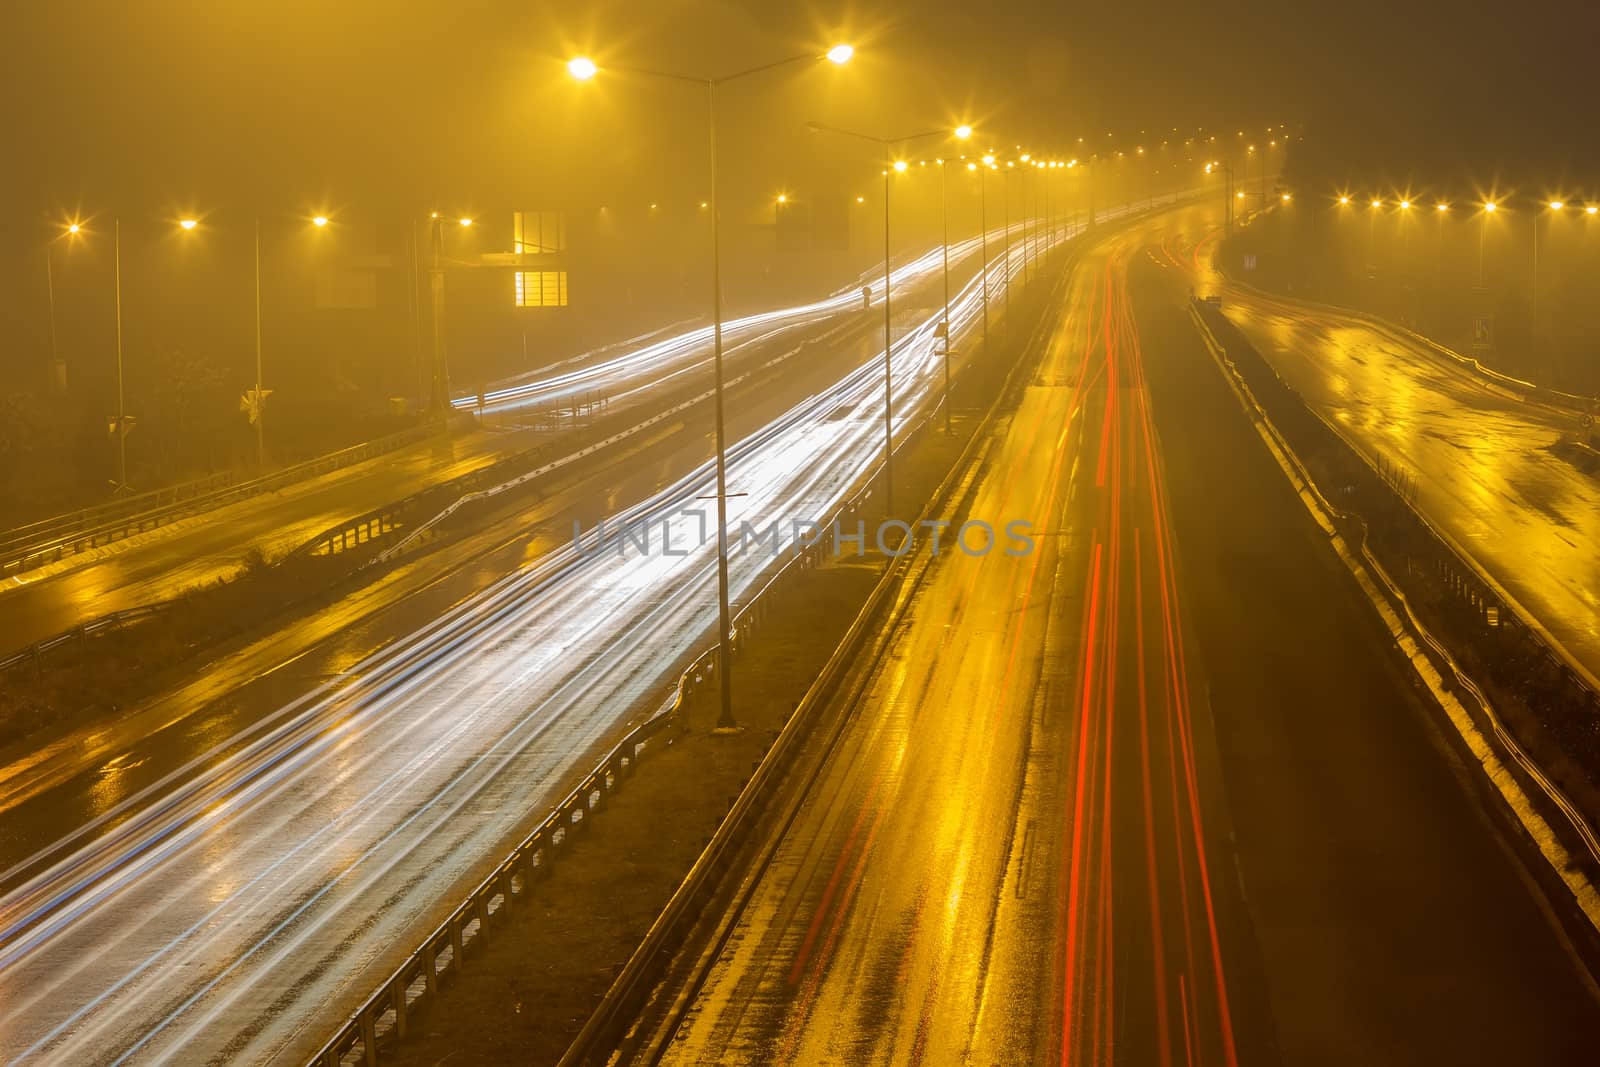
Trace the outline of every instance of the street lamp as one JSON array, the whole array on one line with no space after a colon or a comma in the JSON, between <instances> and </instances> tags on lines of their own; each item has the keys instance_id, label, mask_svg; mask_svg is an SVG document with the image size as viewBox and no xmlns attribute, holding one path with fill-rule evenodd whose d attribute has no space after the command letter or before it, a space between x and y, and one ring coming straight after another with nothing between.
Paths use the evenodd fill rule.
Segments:
<instances>
[{"instance_id":1,"label":"street lamp","mask_svg":"<svg viewBox=\"0 0 1600 1067\"><path fill-rule=\"evenodd\" d=\"M885 484L884 513L892 516L892 470L893 448L892 421L892 361L891 310L890 177L892 172L902 173L908 168L904 160L891 161L892 147L935 136L945 131L936 129L893 138L885 138L813 122L808 124L812 131L829 132L870 142L882 147L884 155L883 177L884 181L884 330L885 446L884 469Z\"/></svg>"},{"instance_id":2,"label":"street lamp","mask_svg":"<svg viewBox=\"0 0 1600 1067\"><path fill-rule=\"evenodd\" d=\"M783 66L820 58L808 52L718 77L701 77L634 67L613 68L621 72L699 86L706 90L710 191L708 196L712 261L712 286L716 502L717 520L719 622L718 643L718 666L720 701L717 729L727 731L737 729L732 700L730 635L732 627L727 559L726 482L726 439L724 417L723 322L720 271L719 210L717 178L717 87ZM576 57L566 64L569 74L579 81L591 81L601 68L589 57ZM855 52L849 44L837 44L820 57L841 66L849 62Z\"/></svg>"},{"instance_id":3,"label":"street lamp","mask_svg":"<svg viewBox=\"0 0 1600 1067\"><path fill-rule=\"evenodd\" d=\"M1483 289L1485 285L1484 269L1486 234L1488 220L1497 210L1497 204L1492 201L1486 201L1482 206L1480 229L1479 268L1478 288Z\"/></svg>"},{"instance_id":4,"label":"street lamp","mask_svg":"<svg viewBox=\"0 0 1600 1067\"><path fill-rule=\"evenodd\" d=\"M947 185L948 159L941 157L938 161L941 177L941 206L944 310L942 324L944 344L944 357L945 385L944 390L945 430L948 435L951 431L952 413L950 355L952 340L950 328L949 245L949 223ZM959 124L953 132L956 141L965 141L971 137L973 130L969 124Z\"/></svg>"},{"instance_id":5,"label":"street lamp","mask_svg":"<svg viewBox=\"0 0 1600 1067\"><path fill-rule=\"evenodd\" d=\"M126 423L124 380L121 294L120 218L113 218L114 309L117 397L116 429L118 448L118 478L113 491L118 493L128 490L127 477L125 439ZM74 223L67 227L68 234L75 236L83 232L80 224Z\"/></svg>"},{"instance_id":6,"label":"street lamp","mask_svg":"<svg viewBox=\"0 0 1600 1067\"><path fill-rule=\"evenodd\" d=\"M429 213L431 263L429 274L432 338L431 374L432 378L430 403L435 413L447 422L452 411L445 339L445 313L444 219L437 210ZM469 216L460 216L455 220L461 230L469 229L475 221ZM420 366L420 342L419 338L419 394L423 388ZM417 255L418 245L413 228L413 255Z\"/></svg>"},{"instance_id":7,"label":"street lamp","mask_svg":"<svg viewBox=\"0 0 1600 1067\"><path fill-rule=\"evenodd\" d=\"M260 215L253 218L253 269L255 381L246 411L253 425L256 447L256 461L258 469L265 469L264 436L264 410L267 393L264 389L263 360L263 340L261 285L261 236ZM326 215L315 215L308 220L318 230L324 229L331 221ZM178 224L185 232L191 232L198 226L195 219L183 219Z\"/></svg>"},{"instance_id":8,"label":"street lamp","mask_svg":"<svg viewBox=\"0 0 1600 1067\"><path fill-rule=\"evenodd\" d=\"M1531 337L1535 352L1537 352L1539 332L1538 304L1539 300L1539 215L1535 214L1532 223L1532 243L1533 253L1532 257L1531 322ZM1560 213L1565 206L1565 202L1557 198L1548 202L1546 206L1553 213Z\"/></svg>"},{"instance_id":9,"label":"street lamp","mask_svg":"<svg viewBox=\"0 0 1600 1067\"><path fill-rule=\"evenodd\" d=\"M57 332L57 320L54 296L53 267L53 251L55 240L74 240L81 231L81 226L77 221L67 223L60 235L45 246L47 294L49 316L51 365L50 374L54 379L59 390L64 393L66 386L65 366L59 355Z\"/></svg>"},{"instance_id":10,"label":"street lamp","mask_svg":"<svg viewBox=\"0 0 1600 1067\"><path fill-rule=\"evenodd\" d=\"M969 164L969 169L978 170L980 186L980 268L982 295L982 316L984 353L986 358L989 350L989 290L987 272L987 205L986 182L988 172L995 169L995 157L991 154L985 154L981 159L981 165Z\"/></svg>"},{"instance_id":11,"label":"street lamp","mask_svg":"<svg viewBox=\"0 0 1600 1067\"><path fill-rule=\"evenodd\" d=\"M1224 176L1224 193L1225 225L1227 233L1231 236L1233 225L1234 207L1232 189L1234 178L1231 162L1225 161L1214 161L1206 164L1204 169L1206 174L1210 174L1214 171L1220 171ZM1238 194L1238 199L1243 197L1242 189Z\"/></svg>"}]
</instances>

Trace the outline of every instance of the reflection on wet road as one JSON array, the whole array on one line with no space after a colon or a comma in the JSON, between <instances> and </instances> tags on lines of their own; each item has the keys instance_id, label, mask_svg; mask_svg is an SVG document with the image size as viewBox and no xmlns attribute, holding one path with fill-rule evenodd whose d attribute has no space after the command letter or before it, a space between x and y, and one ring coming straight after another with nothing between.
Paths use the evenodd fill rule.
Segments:
<instances>
[{"instance_id":1,"label":"reflection on wet road","mask_svg":"<svg viewBox=\"0 0 1600 1067\"><path fill-rule=\"evenodd\" d=\"M927 579L844 735L784 838L667 1052L668 1062L766 1064L1238 1062L1240 1042L1229 960L1241 928L1229 858L1215 846L1229 834L1215 781L1198 773L1210 729L1198 665L1189 657L1139 337L1125 287L1125 265L1139 238L1104 240L1070 278L1065 314L1017 411L993 440L970 515L998 527L1022 517L1037 531L1037 550L1025 556L944 554Z\"/></svg>"},{"instance_id":2,"label":"reflection on wet road","mask_svg":"<svg viewBox=\"0 0 1600 1067\"><path fill-rule=\"evenodd\" d=\"M1600 678L1600 484L1551 449L1563 436L1577 429L1577 413L1526 401L1477 377L1404 332L1328 309L1235 287L1227 289L1225 311L1283 377L1369 457L1399 464L1416 476L1418 508L1467 555L1476 561L1595 678Z\"/></svg>"}]
</instances>

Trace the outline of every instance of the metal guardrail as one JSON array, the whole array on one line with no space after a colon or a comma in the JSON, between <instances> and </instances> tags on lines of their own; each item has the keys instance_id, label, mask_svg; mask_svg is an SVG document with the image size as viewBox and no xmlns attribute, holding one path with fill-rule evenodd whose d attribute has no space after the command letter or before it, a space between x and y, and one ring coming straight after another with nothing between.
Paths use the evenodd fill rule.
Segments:
<instances>
[{"instance_id":1,"label":"metal guardrail","mask_svg":"<svg viewBox=\"0 0 1600 1067\"><path fill-rule=\"evenodd\" d=\"M444 431L444 424L433 424L414 428L328 454L252 479L238 482L233 472L129 497L10 530L0 536L0 578L18 574L159 527L200 512L285 488L305 479L338 470L399 449Z\"/></svg>"},{"instance_id":2,"label":"metal guardrail","mask_svg":"<svg viewBox=\"0 0 1600 1067\"><path fill-rule=\"evenodd\" d=\"M1211 329L1198 305L1191 305L1191 315L1211 351L1230 376L1242 401L1250 407L1256 425L1275 442L1286 462L1325 514L1338 516L1357 525L1362 535L1356 549L1425 656L1458 696L1468 694L1475 709L1468 709L1468 715L1487 726L1497 745L1565 819L1594 866L1600 869L1600 837L1585 815L1518 742L1498 714L1489 698L1417 615L1408 597L1369 547L1369 525L1363 517L1333 505L1321 491L1304 464L1294 452ZM1600 716L1600 696L1545 639L1541 630L1518 619L1516 606L1495 599L1493 603L1478 590L1467 593L1483 610L1493 609L1497 628L1521 622L1528 639L1541 646L1551 666L1564 671L1569 684L1582 694L1590 712ZM1476 568L1428 523L1411 501L1390 486L1391 492L1422 527L1432 533L1440 551L1457 559L1463 572L1476 572ZM1352 453L1382 478L1381 474L1367 458L1344 441ZM1329 426L1337 440L1345 439Z\"/></svg>"},{"instance_id":3,"label":"metal guardrail","mask_svg":"<svg viewBox=\"0 0 1600 1067\"><path fill-rule=\"evenodd\" d=\"M39 664L44 654L52 650L75 640L82 641L98 633L116 628L157 614L168 606L168 602L158 602L108 614L86 622L77 627L40 641L20 651L0 660L0 673L27 663Z\"/></svg>"},{"instance_id":4,"label":"metal guardrail","mask_svg":"<svg viewBox=\"0 0 1600 1067\"><path fill-rule=\"evenodd\" d=\"M691 696L716 678L720 663L716 647L703 650L679 675L670 703L630 731L466 897L377 988L376 992L340 1026L332 1038L307 1062L314 1067L360 1064L372 1067L384 1042L405 1037L412 1017L425 1009L437 994L441 983L458 973L473 946L486 944L492 926L507 915L573 836L578 833L631 772L648 743L678 722ZM768 597L784 579L817 565L821 547L813 545L784 562L734 616L735 637L732 646L736 654L768 607ZM833 512L834 520L854 512L871 490L863 487Z\"/></svg>"}]
</instances>

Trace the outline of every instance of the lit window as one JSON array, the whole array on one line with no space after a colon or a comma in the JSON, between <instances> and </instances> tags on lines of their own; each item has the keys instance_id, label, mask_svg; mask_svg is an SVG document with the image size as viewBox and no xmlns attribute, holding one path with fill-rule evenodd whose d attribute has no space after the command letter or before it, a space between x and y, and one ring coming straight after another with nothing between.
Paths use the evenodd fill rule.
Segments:
<instances>
[{"instance_id":1,"label":"lit window","mask_svg":"<svg viewBox=\"0 0 1600 1067\"><path fill-rule=\"evenodd\" d=\"M520 271L515 273L515 306L527 308L546 307L564 307L568 305L567 271L538 271L526 272Z\"/></svg>"},{"instance_id":2,"label":"lit window","mask_svg":"<svg viewBox=\"0 0 1600 1067\"><path fill-rule=\"evenodd\" d=\"M566 252L565 214L560 212L514 212L513 252L520 254L553 254Z\"/></svg>"},{"instance_id":3,"label":"lit window","mask_svg":"<svg viewBox=\"0 0 1600 1067\"><path fill-rule=\"evenodd\" d=\"M559 255L566 252L565 214L559 212L514 212L513 252L520 256ZM527 308L550 307L565 307L568 303L566 270L514 271L514 306Z\"/></svg>"}]
</instances>

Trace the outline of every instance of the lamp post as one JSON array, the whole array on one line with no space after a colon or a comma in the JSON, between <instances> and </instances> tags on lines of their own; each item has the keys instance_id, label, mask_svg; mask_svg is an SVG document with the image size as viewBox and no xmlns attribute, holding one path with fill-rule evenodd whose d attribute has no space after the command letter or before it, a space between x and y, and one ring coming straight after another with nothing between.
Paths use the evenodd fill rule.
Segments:
<instances>
[{"instance_id":1,"label":"lamp post","mask_svg":"<svg viewBox=\"0 0 1600 1067\"><path fill-rule=\"evenodd\" d=\"M59 356L54 295L53 270L53 256L54 240L45 249L47 292L50 338L50 377L64 387L65 376ZM79 229L75 222L69 226L65 235L75 235Z\"/></svg>"},{"instance_id":2,"label":"lamp post","mask_svg":"<svg viewBox=\"0 0 1600 1067\"><path fill-rule=\"evenodd\" d=\"M118 483L115 491L119 492L128 490L125 446L126 430L123 352L120 251L120 218L115 218L114 223L114 296L116 352L117 393Z\"/></svg>"},{"instance_id":3,"label":"lamp post","mask_svg":"<svg viewBox=\"0 0 1600 1067\"><path fill-rule=\"evenodd\" d=\"M1368 253L1367 257L1369 266L1375 270L1376 265L1375 246L1375 229L1377 216L1382 207L1382 201L1376 198L1370 201Z\"/></svg>"},{"instance_id":4,"label":"lamp post","mask_svg":"<svg viewBox=\"0 0 1600 1067\"><path fill-rule=\"evenodd\" d=\"M1497 211L1497 204L1492 201L1486 201L1483 206L1480 225L1480 239L1478 273L1478 288L1483 289L1485 285L1484 266L1484 256L1486 240L1486 231L1489 218Z\"/></svg>"},{"instance_id":5,"label":"lamp post","mask_svg":"<svg viewBox=\"0 0 1600 1067\"><path fill-rule=\"evenodd\" d=\"M991 154L985 154L981 160L981 166L977 167L980 183L980 242L982 302L983 342L986 356L989 348L989 290L987 272L987 201L986 182L988 172L995 169L995 157Z\"/></svg>"},{"instance_id":6,"label":"lamp post","mask_svg":"<svg viewBox=\"0 0 1600 1067\"><path fill-rule=\"evenodd\" d=\"M1436 226L1436 275L1442 271L1442 240L1444 220L1449 211L1449 204L1442 202L1435 204Z\"/></svg>"},{"instance_id":7,"label":"lamp post","mask_svg":"<svg viewBox=\"0 0 1600 1067\"><path fill-rule=\"evenodd\" d=\"M732 627L728 571L726 504L726 440L724 415L723 322L720 269L717 132L717 87L789 64L821 58L842 66L852 58L854 50L850 45L834 45L822 58L812 53L799 54L720 77L703 77L632 67L616 67L617 71L704 87L706 94L708 143L710 236L712 259L711 286L712 290L716 504L717 522L719 636L718 640L719 712L716 729L727 731L737 729L732 696L730 635ZM580 81L590 81L601 70L597 64L587 57L577 57L567 63L568 74ZM889 294L885 291L886 312Z\"/></svg>"},{"instance_id":8,"label":"lamp post","mask_svg":"<svg viewBox=\"0 0 1600 1067\"><path fill-rule=\"evenodd\" d=\"M431 239L431 257L430 278L432 342L432 402L436 413L442 419L447 419L451 413L450 391L444 323L445 313L444 220L438 211L432 211L429 216ZM475 220L467 215L456 218L458 229L471 229Z\"/></svg>"},{"instance_id":9,"label":"lamp post","mask_svg":"<svg viewBox=\"0 0 1600 1067\"><path fill-rule=\"evenodd\" d=\"M814 131L829 132L862 140L879 145L883 150L884 209L884 394L885 457L884 462L885 486L884 513L892 516L893 488L892 466L893 452L892 414L892 327L890 289L891 277L890 182L893 173L904 173L907 169L906 161L892 159L892 147L939 135L946 131L939 129L929 130L903 136L887 138L812 122L808 127Z\"/></svg>"},{"instance_id":10,"label":"lamp post","mask_svg":"<svg viewBox=\"0 0 1600 1067\"><path fill-rule=\"evenodd\" d=\"M1539 226L1540 214L1534 214L1532 225L1533 241L1531 308L1530 324L1533 347L1536 354L1538 349L1539 327L1538 305L1539 301ZM1559 214L1566 205L1563 200L1550 200L1546 206L1552 214Z\"/></svg>"},{"instance_id":11,"label":"lamp post","mask_svg":"<svg viewBox=\"0 0 1600 1067\"><path fill-rule=\"evenodd\" d=\"M1205 173L1209 174L1215 171L1220 171L1224 176L1224 191L1225 225L1227 234L1231 236L1233 226L1234 208L1233 183L1233 171L1231 163L1226 161L1215 161L1205 164Z\"/></svg>"},{"instance_id":12,"label":"lamp post","mask_svg":"<svg viewBox=\"0 0 1600 1067\"><path fill-rule=\"evenodd\" d=\"M262 281L261 250L261 221L258 213L253 218L253 301L254 311L253 334L254 362L254 387L246 410L253 425L257 470L265 470L264 433L264 419L265 397L263 367ZM319 230L327 226L330 220L325 215L316 215L309 220L313 227ZM183 219L178 223L183 232L193 232L199 223L193 219Z\"/></svg>"},{"instance_id":13,"label":"lamp post","mask_svg":"<svg viewBox=\"0 0 1600 1067\"><path fill-rule=\"evenodd\" d=\"M949 244L949 222L947 181L948 159L942 157L938 160L941 177L941 207L943 274L943 292L944 300L942 326L944 345L944 384L945 434L951 433L952 414L950 352L952 341L950 327ZM963 124L955 128L954 137L960 142L970 138L973 131L971 125Z\"/></svg>"},{"instance_id":14,"label":"lamp post","mask_svg":"<svg viewBox=\"0 0 1600 1067\"><path fill-rule=\"evenodd\" d=\"M254 307L255 315L254 330L255 386L250 412L255 432L257 469L264 470L264 407L262 361L261 287L260 220L258 215L253 218L254 282Z\"/></svg>"}]
</instances>

